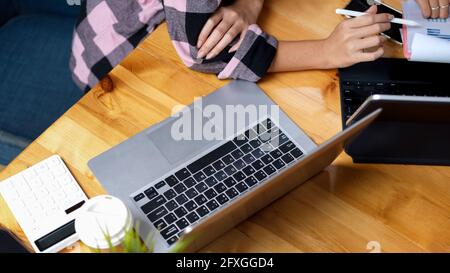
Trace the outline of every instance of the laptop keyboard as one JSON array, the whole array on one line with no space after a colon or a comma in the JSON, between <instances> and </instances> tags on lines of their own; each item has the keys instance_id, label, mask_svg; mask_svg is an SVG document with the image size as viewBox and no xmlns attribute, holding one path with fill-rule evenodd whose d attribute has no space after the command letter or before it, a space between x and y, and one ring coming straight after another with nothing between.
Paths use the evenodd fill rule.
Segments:
<instances>
[{"instance_id":1,"label":"laptop keyboard","mask_svg":"<svg viewBox=\"0 0 450 273\"><path fill-rule=\"evenodd\" d=\"M269 118L241 135L217 148L194 162L176 171L159 182L133 196L135 202L141 204L140 208L170 246L174 244L183 234L186 228L194 225L247 192L297 160L304 154ZM277 138L279 141L270 141Z\"/></svg>"},{"instance_id":2,"label":"laptop keyboard","mask_svg":"<svg viewBox=\"0 0 450 273\"><path fill-rule=\"evenodd\" d=\"M341 83L342 92L341 93L343 97L342 100L343 104L342 108L345 119L347 121L365 101L369 96L377 94L414 96L450 97L450 92L447 87L444 86L440 87L435 85L423 83L396 83L392 82L388 83L384 82L370 82L346 81Z\"/></svg>"}]
</instances>

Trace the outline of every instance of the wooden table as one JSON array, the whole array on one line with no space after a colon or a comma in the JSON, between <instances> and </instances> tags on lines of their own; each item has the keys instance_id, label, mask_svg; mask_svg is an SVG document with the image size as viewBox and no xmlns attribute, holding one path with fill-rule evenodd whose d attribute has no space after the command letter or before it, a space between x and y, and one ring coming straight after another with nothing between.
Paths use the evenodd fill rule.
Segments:
<instances>
[{"instance_id":1,"label":"wooden table","mask_svg":"<svg viewBox=\"0 0 450 273\"><path fill-rule=\"evenodd\" d=\"M228 232L201 251L210 252L368 252L367 245L380 245L382 251L397 252L450 251L450 167L436 167L392 165L354 165L346 154L342 154L335 163L320 174ZM90 159L146 128L169 117L172 107L178 104L190 104L196 96L204 96L228 82L218 80L214 75L207 75L188 70L180 61L169 40L167 26L164 24L110 74L116 87L112 93L105 93L98 87L93 89L44 133L0 174L2 180L54 154L60 154L88 196L103 194L104 190L88 168L87 163ZM310 136L319 144L341 130L338 78L336 70L276 74L267 76L259 85ZM260 22L264 29L281 39L309 39L326 37L343 18L334 14L335 8L344 7L347 0L312 1L308 0L267 0ZM24 235L4 201L0 197L0 223L26 241ZM401 47L390 44L387 56L401 56ZM88 251L85 247L79 245L67 252ZM385 1L400 8L400 0Z\"/></svg>"}]
</instances>

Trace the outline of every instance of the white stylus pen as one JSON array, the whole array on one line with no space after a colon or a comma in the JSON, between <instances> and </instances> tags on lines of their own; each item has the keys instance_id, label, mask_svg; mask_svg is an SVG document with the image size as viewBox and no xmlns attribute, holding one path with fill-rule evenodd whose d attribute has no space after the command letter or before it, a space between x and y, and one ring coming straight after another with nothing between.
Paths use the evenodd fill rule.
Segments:
<instances>
[{"instance_id":1,"label":"white stylus pen","mask_svg":"<svg viewBox=\"0 0 450 273\"><path fill-rule=\"evenodd\" d=\"M342 15L354 17L358 17L360 16L367 15L367 13L354 11L350 10L342 9L336 9L336 13ZM401 24L409 26L421 26L417 22L410 20L395 18L392 20L391 21L392 23Z\"/></svg>"}]
</instances>

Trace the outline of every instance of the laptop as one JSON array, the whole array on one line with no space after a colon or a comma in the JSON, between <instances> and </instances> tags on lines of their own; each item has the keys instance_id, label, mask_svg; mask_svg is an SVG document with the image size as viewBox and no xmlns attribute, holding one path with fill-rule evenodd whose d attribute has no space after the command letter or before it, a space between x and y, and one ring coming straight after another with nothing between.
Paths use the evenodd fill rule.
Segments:
<instances>
[{"instance_id":1,"label":"laptop","mask_svg":"<svg viewBox=\"0 0 450 273\"><path fill-rule=\"evenodd\" d=\"M145 241L152 234L155 252L169 252L175 248L178 241L186 236L195 236L195 240L189 245L189 251L198 250L237 224L317 174L334 161L342 151L346 140L358 134L380 114L380 109L350 127L319 147L255 84L242 81L235 81L184 108L166 120L149 128L91 160L88 165L109 194L120 198L129 207L141 237ZM195 133L199 124L202 124L203 132ZM187 130L181 133L184 137L180 139L180 127ZM231 109L240 109L231 116ZM221 137L211 138L210 133ZM189 138L189 132L196 137ZM258 108L257 114L251 111Z\"/></svg>"},{"instance_id":2,"label":"laptop","mask_svg":"<svg viewBox=\"0 0 450 273\"><path fill-rule=\"evenodd\" d=\"M346 128L346 122L366 100L368 98L373 95L421 96L436 97L450 97L450 83L449 78L450 64L418 62L412 62L405 59L381 58L374 62L362 63L347 68L339 69L342 120L343 128Z\"/></svg>"}]
</instances>

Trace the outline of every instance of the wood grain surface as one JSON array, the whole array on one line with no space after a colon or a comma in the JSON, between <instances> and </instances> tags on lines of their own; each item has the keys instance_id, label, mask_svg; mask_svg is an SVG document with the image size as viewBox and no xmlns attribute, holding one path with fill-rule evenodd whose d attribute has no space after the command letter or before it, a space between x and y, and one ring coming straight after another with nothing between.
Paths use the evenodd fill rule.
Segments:
<instances>
[{"instance_id":1,"label":"wood grain surface","mask_svg":"<svg viewBox=\"0 0 450 273\"><path fill-rule=\"evenodd\" d=\"M388 165L355 165L347 155L343 154L332 165L315 177L240 224L201 250L205 252L368 252L368 243L374 241L379 243L383 252L407 252L450 251L450 167ZM169 117L173 106L192 103L195 97L206 95L228 82L217 80L216 75L207 75L189 70L180 61L169 39L166 24L163 24L117 67L111 74L115 89L107 94L98 87L94 88L35 141L0 174L2 180L54 154L60 154L88 196L103 194L104 190L86 165L90 159L146 128ZM317 143L321 143L337 133L341 128L338 77L336 70L270 74L260 83L260 87ZM347 0L267 0L259 24L278 38L287 40L325 38L342 19L333 10L345 7ZM2 198L0 198L0 224L12 231L25 241L25 236ZM389 42L386 55L401 57L401 47ZM88 252L87 248L79 244L65 252ZM385 1L400 9L400 0Z\"/></svg>"}]
</instances>

